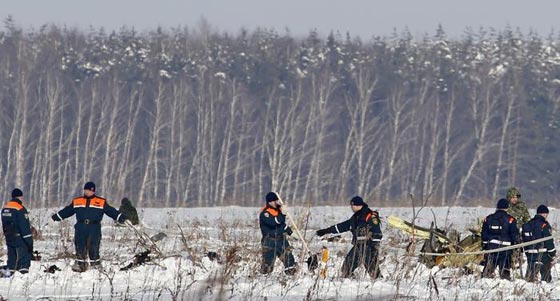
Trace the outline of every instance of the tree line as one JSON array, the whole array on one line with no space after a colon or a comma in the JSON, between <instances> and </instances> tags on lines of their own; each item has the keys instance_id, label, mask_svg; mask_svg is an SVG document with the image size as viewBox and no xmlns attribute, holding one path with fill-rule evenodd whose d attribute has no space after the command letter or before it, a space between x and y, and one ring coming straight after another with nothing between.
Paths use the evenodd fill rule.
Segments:
<instances>
[{"instance_id":1,"label":"tree line","mask_svg":"<svg viewBox=\"0 0 560 301\"><path fill-rule=\"evenodd\" d=\"M367 40L335 33L323 38L314 31L302 38L268 29L242 30L235 34L215 32L207 23L196 28L157 29L140 33L127 27L110 33L102 29L81 30L51 25L25 31L9 18L0 34L0 186L5 196L14 186L21 187L36 207L57 206L69 201L87 181L97 182L99 194L114 202L126 195L140 206L176 206L261 205L265 193L274 189L292 204L345 204L351 195L361 195L374 206L407 205L409 193L435 206L473 205L502 197L509 186L518 186L530 205L558 199L560 178L560 109L560 40L558 36L541 37L534 33L524 34L510 28L467 30L461 38L449 39L442 27L419 39L406 31Z\"/></svg>"}]
</instances>

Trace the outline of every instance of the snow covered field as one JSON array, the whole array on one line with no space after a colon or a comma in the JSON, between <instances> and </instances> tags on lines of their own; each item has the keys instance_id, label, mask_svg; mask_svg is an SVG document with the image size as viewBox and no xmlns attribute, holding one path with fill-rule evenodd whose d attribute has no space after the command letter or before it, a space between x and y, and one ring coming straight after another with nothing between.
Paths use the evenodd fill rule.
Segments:
<instances>
[{"instance_id":1,"label":"snow covered field","mask_svg":"<svg viewBox=\"0 0 560 301\"><path fill-rule=\"evenodd\" d=\"M29 274L0 279L0 300L244 300L560 300L559 268L553 268L553 284L531 284L519 279L511 281L495 279L482 279L477 275L463 275L460 269L429 269L417 262L417 257L404 255L409 236L383 224L384 235L381 270L384 279L372 281L361 267L352 280L339 278L338 273L343 259L350 247L350 237L348 233L334 243L313 236L315 230L344 220L351 216L350 207L312 207L307 223L307 208L289 208L301 229L307 228L305 233L311 250L319 252L324 244L331 252L327 279L323 279L308 271L304 261L307 255L301 253L301 244L295 236L291 239L295 254L302 268L295 276L284 276L279 260L272 275L258 274L260 263L260 236L257 217L259 209L241 207L145 209L139 211L143 224L142 228L149 236L163 231L168 236L157 243L166 257L126 271L118 270L132 261L135 255L145 250L133 232L125 227L117 227L108 217L104 218L101 251L104 267L104 271L92 270L79 274L71 271L74 249L72 237L75 218L56 224L49 219L54 209L31 210L32 224L41 231L42 238L35 241L35 249L41 252L42 260L33 262ZM495 211L489 208L442 207L421 209L416 224L428 227L435 217L438 228L452 227L467 236L467 228L476 225L477 220ZM390 214L410 220L413 214L411 208L378 208L384 222ZM548 218L555 230L560 222L560 214L552 209ZM43 272L47 267L54 264L63 270L53 274ZM4 265L6 259L5 244L2 236L0 259ZM212 260L207 256L208 252L216 252L220 258Z\"/></svg>"}]
</instances>

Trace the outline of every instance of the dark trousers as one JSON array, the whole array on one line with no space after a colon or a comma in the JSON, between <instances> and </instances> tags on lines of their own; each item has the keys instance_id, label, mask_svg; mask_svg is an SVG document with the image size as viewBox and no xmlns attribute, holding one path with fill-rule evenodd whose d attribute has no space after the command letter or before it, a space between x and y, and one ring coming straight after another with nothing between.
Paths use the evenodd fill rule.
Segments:
<instances>
[{"instance_id":1,"label":"dark trousers","mask_svg":"<svg viewBox=\"0 0 560 301\"><path fill-rule=\"evenodd\" d=\"M276 239L272 238L263 238L261 242L262 250L262 258L261 273L267 274L273 271L275 259L278 257L283 263L285 268L284 272L289 275L293 275L296 270L296 266L294 257L291 251L291 248L288 242L285 238L280 238Z\"/></svg>"},{"instance_id":2,"label":"dark trousers","mask_svg":"<svg viewBox=\"0 0 560 301\"><path fill-rule=\"evenodd\" d=\"M534 282L538 281L538 274L540 271L541 281L551 282L552 280L551 272L552 264L552 258L547 255L549 254L537 253L539 254L531 253L526 253L527 259L527 265L526 280L530 282Z\"/></svg>"},{"instance_id":3,"label":"dark trousers","mask_svg":"<svg viewBox=\"0 0 560 301\"><path fill-rule=\"evenodd\" d=\"M509 251L504 251L495 253L485 254L485 266L482 273L483 277L493 277L496 267L498 267L500 271L500 278L511 280L511 264L512 250L507 250Z\"/></svg>"},{"instance_id":4,"label":"dark trousers","mask_svg":"<svg viewBox=\"0 0 560 301\"><path fill-rule=\"evenodd\" d=\"M82 266L86 266L88 257L89 255L90 263L93 265L100 263L100 257L99 252L101 237L101 224L89 224L77 223L75 226L75 240L74 238L76 253L76 260L78 264Z\"/></svg>"},{"instance_id":5,"label":"dark trousers","mask_svg":"<svg viewBox=\"0 0 560 301\"><path fill-rule=\"evenodd\" d=\"M22 246L18 245L7 245L8 256L7 265L7 269L14 271L19 271L24 273L28 272L30 265L31 257L31 253L26 245Z\"/></svg>"},{"instance_id":6,"label":"dark trousers","mask_svg":"<svg viewBox=\"0 0 560 301\"><path fill-rule=\"evenodd\" d=\"M366 243L358 243L354 245L350 251L346 256L341 270L342 277L350 277L358 266L362 263L370 276L375 279L379 277L378 258L378 244L374 244L370 242Z\"/></svg>"}]
</instances>

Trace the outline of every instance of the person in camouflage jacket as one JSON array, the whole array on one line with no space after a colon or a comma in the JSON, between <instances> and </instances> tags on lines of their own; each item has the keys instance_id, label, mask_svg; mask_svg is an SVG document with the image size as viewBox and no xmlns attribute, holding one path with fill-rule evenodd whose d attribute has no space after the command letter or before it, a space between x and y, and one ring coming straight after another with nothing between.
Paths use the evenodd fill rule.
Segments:
<instances>
[{"instance_id":1,"label":"person in camouflage jacket","mask_svg":"<svg viewBox=\"0 0 560 301\"><path fill-rule=\"evenodd\" d=\"M517 222L517 228L521 229L523 225L531 220L531 216L529 214L526 203L520 200L521 196L519 190L515 187L510 187L507 192L507 199L509 202L509 206L507 210L507 213L514 217ZM523 249L515 249L512 254L511 259L511 266L514 267L521 268L523 265Z\"/></svg>"},{"instance_id":2,"label":"person in camouflage jacket","mask_svg":"<svg viewBox=\"0 0 560 301\"><path fill-rule=\"evenodd\" d=\"M521 195L518 189L514 187L510 187L507 192L507 199L509 202L509 207L507 212L517 220L517 225L518 229L521 229L522 225L528 222L531 218L531 217L528 211L527 206L524 201L520 201Z\"/></svg>"}]
</instances>

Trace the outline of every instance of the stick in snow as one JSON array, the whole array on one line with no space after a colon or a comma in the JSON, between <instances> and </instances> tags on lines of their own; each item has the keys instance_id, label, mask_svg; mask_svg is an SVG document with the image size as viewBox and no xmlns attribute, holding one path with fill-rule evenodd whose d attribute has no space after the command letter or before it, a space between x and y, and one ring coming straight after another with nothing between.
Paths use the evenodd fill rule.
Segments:
<instances>
[{"instance_id":1,"label":"stick in snow","mask_svg":"<svg viewBox=\"0 0 560 301\"><path fill-rule=\"evenodd\" d=\"M134 232L138 238L141 244L151 250L155 253L160 256L163 256L163 254L155 242L145 233L136 228L128 219L124 223L127 227L134 231Z\"/></svg>"}]
</instances>

